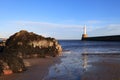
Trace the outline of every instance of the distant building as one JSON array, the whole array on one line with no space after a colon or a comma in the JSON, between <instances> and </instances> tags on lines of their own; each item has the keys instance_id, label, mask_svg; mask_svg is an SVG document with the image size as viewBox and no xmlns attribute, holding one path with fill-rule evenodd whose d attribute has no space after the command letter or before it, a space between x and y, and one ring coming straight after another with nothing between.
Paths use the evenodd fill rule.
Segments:
<instances>
[{"instance_id":1,"label":"distant building","mask_svg":"<svg viewBox=\"0 0 120 80\"><path fill-rule=\"evenodd\" d=\"M86 28L86 24L83 29L82 39L87 38L88 37Z\"/></svg>"},{"instance_id":2,"label":"distant building","mask_svg":"<svg viewBox=\"0 0 120 80\"><path fill-rule=\"evenodd\" d=\"M85 41L120 41L120 35L115 35L103 36L92 37L88 37L86 28L86 24L83 29L82 39L80 40Z\"/></svg>"}]
</instances>

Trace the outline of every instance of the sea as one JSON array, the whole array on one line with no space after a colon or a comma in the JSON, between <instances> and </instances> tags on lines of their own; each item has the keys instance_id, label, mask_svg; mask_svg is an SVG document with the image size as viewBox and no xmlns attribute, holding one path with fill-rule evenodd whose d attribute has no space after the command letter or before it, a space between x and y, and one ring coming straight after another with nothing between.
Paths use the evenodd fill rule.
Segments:
<instances>
[{"instance_id":1,"label":"sea","mask_svg":"<svg viewBox=\"0 0 120 80\"><path fill-rule=\"evenodd\" d=\"M59 42L61 45L63 49L63 51L62 55L60 59L61 59L61 62L52 66L49 68L49 72L47 76L45 76L45 80L80 80L81 78L81 76L84 71L85 70L89 69L90 65L87 65L86 59L83 59L85 58L81 55L86 53L89 54L99 54L97 53L102 54L107 54L105 53L113 54L120 53L120 42L112 42L108 41L110 42L98 41L89 41L73 40L59 40Z\"/></svg>"}]
</instances>

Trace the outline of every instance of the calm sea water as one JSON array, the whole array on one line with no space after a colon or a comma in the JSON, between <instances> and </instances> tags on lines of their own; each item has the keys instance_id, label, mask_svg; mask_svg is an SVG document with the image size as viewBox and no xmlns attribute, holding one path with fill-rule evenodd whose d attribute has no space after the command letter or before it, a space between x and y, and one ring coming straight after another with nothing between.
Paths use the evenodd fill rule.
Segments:
<instances>
[{"instance_id":1,"label":"calm sea water","mask_svg":"<svg viewBox=\"0 0 120 80\"><path fill-rule=\"evenodd\" d=\"M86 63L86 57L84 57L80 54L85 53L97 53L95 54L99 53L103 54L104 53L112 53L117 54L115 53L120 53L120 42L102 42L88 41L72 40L59 40L59 43L62 45L63 49L63 55L61 59L61 63L57 64L54 64L56 65L50 67L48 75L45 78L45 80L80 80L81 78L82 73L84 70L88 70L86 69L92 66L87 65L88 60Z\"/></svg>"}]
</instances>

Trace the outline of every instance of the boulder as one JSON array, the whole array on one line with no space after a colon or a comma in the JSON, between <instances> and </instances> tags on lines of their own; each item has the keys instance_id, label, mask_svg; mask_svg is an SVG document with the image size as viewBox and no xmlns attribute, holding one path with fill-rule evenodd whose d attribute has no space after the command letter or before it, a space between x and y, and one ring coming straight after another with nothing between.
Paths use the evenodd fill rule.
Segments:
<instances>
[{"instance_id":1,"label":"boulder","mask_svg":"<svg viewBox=\"0 0 120 80\"><path fill-rule=\"evenodd\" d=\"M26 70L26 68L23 61L23 58L41 57L45 57L52 56L52 57L61 55L62 50L61 46L56 39L48 37L49 38L46 38L40 35L38 35L32 32L24 31L26 30L21 30L21 31L14 34L7 39L4 43L4 46L2 41L2 43L0 43L0 50L0 75L2 74L7 75L18 72L21 72Z\"/></svg>"},{"instance_id":2,"label":"boulder","mask_svg":"<svg viewBox=\"0 0 120 80\"><path fill-rule=\"evenodd\" d=\"M4 48L5 53L14 54L12 55L17 56L21 58L25 58L38 57L54 56L62 55L61 54L62 49L61 46L56 39L48 37L49 38L46 38L40 35L38 35L32 32L24 31L26 30L20 30L22 31L18 32L11 36L9 37L11 38L7 39L5 49Z\"/></svg>"},{"instance_id":3,"label":"boulder","mask_svg":"<svg viewBox=\"0 0 120 80\"><path fill-rule=\"evenodd\" d=\"M8 75L16 72L21 72L26 70L25 66L22 59L18 57L14 56L10 54L5 53L1 53L0 58L0 74Z\"/></svg>"}]
</instances>

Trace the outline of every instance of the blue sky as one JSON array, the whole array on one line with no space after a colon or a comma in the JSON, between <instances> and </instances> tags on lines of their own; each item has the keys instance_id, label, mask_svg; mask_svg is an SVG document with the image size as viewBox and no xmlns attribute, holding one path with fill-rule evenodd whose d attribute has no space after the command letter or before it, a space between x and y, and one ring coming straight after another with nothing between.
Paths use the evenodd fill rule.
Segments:
<instances>
[{"instance_id":1,"label":"blue sky","mask_svg":"<svg viewBox=\"0 0 120 80\"><path fill-rule=\"evenodd\" d=\"M0 37L8 37L16 32L20 31L21 30L27 30L31 32L34 32L41 35L48 37L48 36L53 37L59 39L81 39L81 36L83 32L83 27L86 23L87 28L87 32L89 36L95 36L114 35L120 35L120 0L0 0Z\"/></svg>"}]
</instances>

